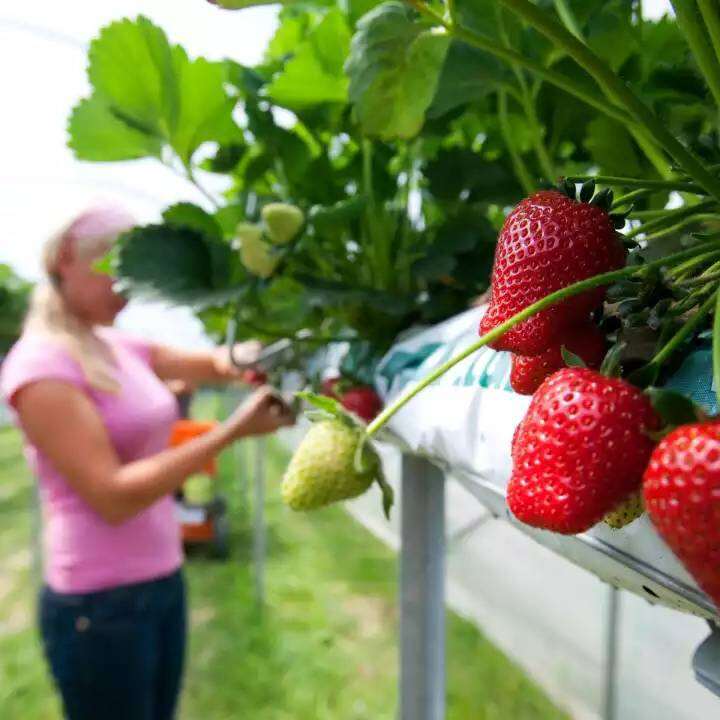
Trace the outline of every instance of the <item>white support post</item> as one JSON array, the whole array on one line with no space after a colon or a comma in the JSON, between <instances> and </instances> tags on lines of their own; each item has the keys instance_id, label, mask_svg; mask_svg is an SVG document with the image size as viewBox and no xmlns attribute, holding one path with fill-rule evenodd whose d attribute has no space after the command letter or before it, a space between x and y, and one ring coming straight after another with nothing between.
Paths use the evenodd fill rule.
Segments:
<instances>
[{"instance_id":1,"label":"white support post","mask_svg":"<svg viewBox=\"0 0 720 720\"><path fill-rule=\"evenodd\" d=\"M264 438L260 437L255 440L254 445L255 454L254 463L254 491L253 514L253 559L255 586L255 597L258 608L263 608L265 596L266 529L264 512L265 500L265 461L266 443Z\"/></svg>"},{"instance_id":2,"label":"white support post","mask_svg":"<svg viewBox=\"0 0 720 720\"><path fill-rule=\"evenodd\" d=\"M603 703L603 720L615 720L616 716L617 692L616 694L617 676L618 645L620 607L619 603L620 599L619 590L613 586L608 586L608 607L606 631L605 683Z\"/></svg>"},{"instance_id":3,"label":"white support post","mask_svg":"<svg viewBox=\"0 0 720 720\"><path fill-rule=\"evenodd\" d=\"M445 480L442 472L426 460L411 456L403 456L402 476L400 583L400 720L443 720L445 716L445 505Z\"/></svg>"}]
</instances>

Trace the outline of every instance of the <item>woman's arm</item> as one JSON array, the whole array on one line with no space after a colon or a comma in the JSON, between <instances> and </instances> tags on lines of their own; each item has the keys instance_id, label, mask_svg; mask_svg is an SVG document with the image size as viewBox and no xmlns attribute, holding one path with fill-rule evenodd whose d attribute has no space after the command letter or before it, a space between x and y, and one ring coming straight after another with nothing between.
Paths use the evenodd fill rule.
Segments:
<instances>
[{"instance_id":1,"label":"woman's arm","mask_svg":"<svg viewBox=\"0 0 720 720\"><path fill-rule=\"evenodd\" d=\"M194 383L228 382L239 378L242 371L237 369L231 361L228 348L222 347L207 351L190 352L156 344L151 351L151 361L153 369L160 378L166 380L183 380ZM257 362L262 346L259 342L251 341L235 345L234 354L237 360L249 367Z\"/></svg>"},{"instance_id":2,"label":"woman's arm","mask_svg":"<svg viewBox=\"0 0 720 720\"><path fill-rule=\"evenodd\" d=\"M261 388L226 421L208 433L176 448L166 450L150 457L123 465L119 460L96 408L82 392L64 381L42 380L19 390L15 403L22 427L31 442L42 452L76 492L109 524L119 524L131 518L161 498L179 488L188 476L201 470L210 458L231 442L245 436L269 433L294 421L287 407L267 388Z\"/></svg>"}]
</instances>

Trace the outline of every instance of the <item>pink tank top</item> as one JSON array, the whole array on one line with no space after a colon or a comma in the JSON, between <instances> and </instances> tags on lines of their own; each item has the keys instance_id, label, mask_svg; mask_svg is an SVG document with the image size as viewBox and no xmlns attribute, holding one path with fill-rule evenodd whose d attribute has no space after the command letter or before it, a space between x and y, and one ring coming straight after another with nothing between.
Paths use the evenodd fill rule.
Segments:
<instances>
[{"instance_id":1,"label":"pink tank top","mask_svg":"<svg viewBox=\"0 0 720 720\"><path fill-rule=\"evenodd\" d=\"M173 573L182 563L181 539L172 497L166 496L130 520L118 526L109 525L77 494L40 451L26 440L26 456L38 480L43 514L45 580L53 590L63 593L84 593L158 578ZM156 454L167 447L171 427L179 415L175 398L153 372L150 365L150 349L147 344L110 329L102 329L101 334L115 352L120 393L112 394L95 390L89 386L79 365L64 348L48 337L29 333L24 334L5 359L0 376L0 390L11 407L19 390L30 383L45 379L61 380L76 387L90 398L99 412L113 445L122 463L127 463Z\"/></svg>"}]
</instances>

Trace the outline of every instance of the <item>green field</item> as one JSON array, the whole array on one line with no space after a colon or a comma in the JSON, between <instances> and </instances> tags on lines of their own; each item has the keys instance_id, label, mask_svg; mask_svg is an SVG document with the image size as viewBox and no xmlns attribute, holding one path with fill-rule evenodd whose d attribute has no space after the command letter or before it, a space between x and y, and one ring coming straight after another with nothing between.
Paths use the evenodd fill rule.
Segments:
<instances>
[{"instance_id":1,"label":"green field","mask_svg":"<svg viewBox=\"0 0 720 720\"><path fill-rule=\"evenodd\" d=\"M269 556L267 568L267 605L262 611L254 605L248 511L241 506L232 452L222 458L219 486L232 500L232 558L224 563L195 556L188 562L187 575L190 587L191 641L181 718L189 720L394 720L396 711L397 650L396 567L395 555L337 507L309 516L290 513L280 502L278 488L286 454L277 444L270 443L266 517L269 528ZM33 620L34 598L31 545L31 482L20 453L19 437L13 430L0 431L0 716L4 720L50 720L61 717L42 660ZM448 614L449 720L540 720L565 717L524 674L470 624Z\"/></svg>"}]
</instances>

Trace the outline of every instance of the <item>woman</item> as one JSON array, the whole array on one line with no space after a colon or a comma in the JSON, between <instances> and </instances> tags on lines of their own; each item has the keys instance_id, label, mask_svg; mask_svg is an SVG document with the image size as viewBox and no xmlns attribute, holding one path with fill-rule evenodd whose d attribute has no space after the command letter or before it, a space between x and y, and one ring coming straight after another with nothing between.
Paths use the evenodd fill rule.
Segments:
<instances>
[{"instance_id":1,"label":"woman","mask_svg":"<svg viewBox=\"0 0 720 720\"><path fill-rule=\"evenodd\" d=\"M25 437L29 457L39 480L44 520L45 582L40 601L40 627L46 655L69 720L163 720L174 716L181 681L186 629L181 545L172 496L188 476L201 470L213 455L240 438L272 432L294 419L269 388L262 388L213 431L178 448L167 449L170 430L178 415L177 403L164 381L219 382L236 377L225 351L187 353L133 339L110 327L126 302L114 292L110 278L93 271L93 263L106 252L117 235L132 226L133 220L118 208L96 208L83 213L47 245L44 262L49 281L35 295L22 337L7 357L0 381L4 396L14 410ZM250 365L257 358L257 345L244 343L236 350Z\"/></svg>"}]
</instances>

